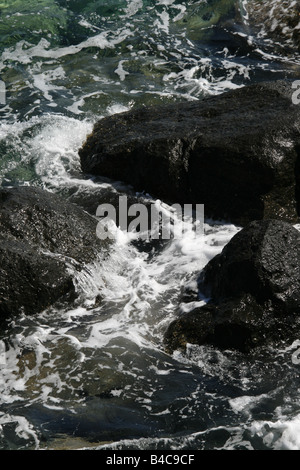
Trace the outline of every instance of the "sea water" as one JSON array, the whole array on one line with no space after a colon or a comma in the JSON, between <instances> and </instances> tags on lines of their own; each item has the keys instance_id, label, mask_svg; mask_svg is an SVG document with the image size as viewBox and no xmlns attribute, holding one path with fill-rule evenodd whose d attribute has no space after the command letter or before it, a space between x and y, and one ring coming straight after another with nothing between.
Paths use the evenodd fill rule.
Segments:
<instances>
[{"instance_id":1,"label":"sea water","mask_svg":"<svg viewBox=\"0 0 300 470\"><path fill-rule=\"evenodd\" d=\"M0 449L68 449L72 448L119 449L300 449L300 425L299 374L300 340L282 345L282 349L258 351L250 357L236 352L189 344L185 353L178 351L169 356L163 348L164 331L179 312L191 309L202 302L181 303L182 293L187 286L194 290L199 272L241 228L222 221L205 220L203 232L196 234L188 222L183 236L150 248L134 242L135 237L115 227L115 240L105 263L95 259L75 280L80 302L76 308L50 309L37 315L18 316L9 323L0 338ZM78 150L96 121L104 117L145 105L197 100L262 80L297 77L299 64L298 54L280 55L270 39L250 29L247 14L247 1L219 0L101 0L93 1L71 0L5 0L0 3L0 76L2 87L0 111L0 182L2 187L24 185L39 186L87 207L89 200L94 206L121 194L136 195L133 187L103 178L91 178L81 172ZM96 307L94 300L100 297L102 302Z\"/></svg>"}]
</instances>

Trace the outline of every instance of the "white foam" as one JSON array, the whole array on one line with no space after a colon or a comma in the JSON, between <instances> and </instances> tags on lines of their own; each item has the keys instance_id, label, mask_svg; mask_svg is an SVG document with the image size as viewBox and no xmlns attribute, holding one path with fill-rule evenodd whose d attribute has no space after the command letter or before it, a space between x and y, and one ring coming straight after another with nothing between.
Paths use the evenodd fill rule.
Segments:
<instances>
[{"instance_id":1,"label":"white foam","mask_svg":"<svg viewBox=\"0 0 300 470\"><path fill-rule=\"evenodd\" d=\"M127 7L124 11L124 16L127 18L129 18L135 15L139 10L143 8L143 1L141 0L127 0Z\"/></svg>"},{"instance_id":2,"label":"white foam","mask_svg":"<svg viewBox=\"0 0 300 470\"><path fill-rule=\"evenodd\" d=\"M134 248L130 243L134 236L115 227L116 233L115 242L104 265L95 268L92 277L96 282L93 287L91 282L91 297L96 294L97 288L101 296L114 304L114 314L109 320L99 321L94 324L84 345L88 347L100 348L105 346L118 337L126 338L140 347L148 347L152 349L158 344L163 333L165 323L175 316L181 286L197 276L206 263L216 254L220 252L224 245L239 229L230 225L219 226L213 237L211 232L196 236L191 222L190 228L184 232L182 238L172 241L149 263L147 255ZM186 304L186 309L190 309L196 305ZM161 305L158 310L156 305L159 301ZM157 324L155 329L150 325Z\"/></svg>"},{"instance_id":3,"label":"white foam","mask_svg":"<svg viewBox=\"0 0 300 470\"><path fill-rule=\"evenodd\" d=\"M159 31L162 31L167 34L169 33L169 29L170 17L167 11L165 10L161 13L157 13L158 19L154 21L154 26L156 26Z\"/></svg>"},{"instance_id":4,"label":"white foam","mask_svg":"<svg viewBox=\"0 0 300 470\"><path fill-rule=\"evenodd\" d=\"M233 79L237 76L242 76L245 80L249 80L250 67L242 65L233 61L225 60L222 61L224 75L215 79L211 59L207 58L202 58L190 67L186 67L180 72L173 72L165 74L163 78L165 84L166 90L174 95L174 89L182 97L184 97L190 100L205 95L213 95L220 94L229 89L236 89L245 85L243 84L236 84ZM189 91L183 94L183 90L187 90ZM171 85L170 89L168 85Z\"/></svg>"},{"instance_id":5,"label":"white foam","mask_svg":"<svg viewBox=\"0 0 300 470\"><path fill-rule=\"evenodd\" d=\"M158 0L157 3L158 5L162 5L169 6L174 4L175 0Z\"/></svg>"},{"instance_id":6,"label":"white foam","mask_svg":"<svg viewBox=\"0 0 300 470\"><path fill-rule=\"evenodd\" d=\"M52 84L51 82L58 79L62 79L66 77L64 69L60 66L50 71L41 73L36 73L35 70L39 67L35 66L32 70L33 81L33 85L38 89L42 91L43 95L50 103L53 99L49 92L56 90L61 90L65 88L56 84ZM54 104L56 103L51 103Z\"/></svg>"},{"instance_id":7,"label":"white foam","mask_svg":"<svg viewBox=\"0 0 300 470\"><path fill-rule=\"evenodd\" d=\"M86 103L86 99L87 100L92 97L98 98L102 95L106 95L107 94L101 91L102 90L98 90L93 92L85 94L82 94L80 98L78 100L74 95L73 99L73 103L70 105L65 107L66 111L70 111L72 113L76 115L84 114L84 111L79 108L83 108ZM100 119L102 116L99 115L98 118ZM93 76L94 80L96 79Z\"/></svg>"},{"instance_id":8,"label":"white foam","mask_svg":"<svg viewBox=\"0 0 300 470\"><path fill-rule=\"evenodd\" d=\"M14 416L7 414L0 414L0 434L1 432L1 428L7 424L11 424L11 423L15 424L15 431L17 436L26 440L33 439L36 449L40 448L39 447L39 440L38 435L31 424L24 417L20 416Z\"/></svg>"},{"instance_id":9,"label":"white foam","mask_svg":"<svg viewBox=\"0 0 300 470\"><path fill-rule=\"evenodd\" d=\"M251 434L261 437L266 446L274 450L300 450L300 416L299 414L292 418L280 420L274 422L270 421L254 421L250 427Z\"/></svg>"},{"instance_id":10,"label":"white foam","mask_svg":"<svg viewBox=\"0 0 300 470\"><path fill-rule=\"evenodd\" d=\"M241 413L241 412L249 416L251 416L252 412L252 409L262 400L266 399L268 395L264 394L262 394L258 396L247 396L249 395L242 396L232 399L229 400L229 403L234 411L237 413Z\"/></svg>"},{"instance_id":11,"label":"white foam","mask_svg":"<svg viewBox=\"0 0 300 470\"><path fill-rule=\"evenodd\" d=\"M89 180L73 179L70 174L72 170L80 169L78 150L92 129L92 122L85 120L81 121L73 118L53 115L42 119L42 125L39 132L28 142L31 152L35 156L36 162L36 171L45 183L55 187L71 185L75 185L79 183L83 185L90 185L93 183Z\"/></svg>"},{"instance_id":12,"label":"white foam","mask_svg":"<svg viewBox=\"0 0 300 470\"><path fill-rule=\"evenodd\" d=\"M126 63L126 60L121 60L119 63L117 68L114 72L119 76L121 81L124 81L126 77L126 75L130 75L128 74L130 73L123 69L123 64Z\"/></svg>"},{"instance_id":13,"label":"white foam","mask_svg":"<svg viewBox=\"0 0 300 470\"><path fill-rule=\"evenodd\" d=\"M26 65L31 63L34 58L53 59L60 59L67 56L76 54L87 48L93 47L101 49L111 49L121 42L125 39L133 35L133 33L129 28L124 28L114 34L109 31L103 31L100 33L95 35L76 45L58 48L52 48L50 43L47 39L42 38L37 45L34 46L24 40L18 42L14 48L6 49L4 50L1 58L2 68L4 67L3 63L9 61L19 62L21 64ZM113 36L108 38L110 34Z\"/></svg>"},{"instance_id":14,"label":"white foam","mask_svg":"<svg viewBox=\"0 0 300 470\"><path fill-rule=\"evenodd\" d=\"M107 109L108 114L111 115L122 113L130 110L130 107L119 104L116 104L109 106Z\"/></svg>"}]
</instances>

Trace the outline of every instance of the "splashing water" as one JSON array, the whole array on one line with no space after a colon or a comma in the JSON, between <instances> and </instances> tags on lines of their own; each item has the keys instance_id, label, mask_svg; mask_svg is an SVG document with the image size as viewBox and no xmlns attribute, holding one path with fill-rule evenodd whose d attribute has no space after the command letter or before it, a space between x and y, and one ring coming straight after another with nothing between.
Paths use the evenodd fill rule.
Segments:
<instances>
[{"instance_id":1,"label":"splashing water","mask_svg":"<svg viewBox=\"0 0 300 470\"><path fill-rule=\"evenodd\" d=\"M184 236L157 246L138 246L137 238L115 227L116 239L105 264L96 259L75 278L80 304L61 310L50 309L37 315L16 317L0 335L0 448L5 449L44 448L149 449L298 449L299 403L297 382L299 366L292 359L300 345L296 342L281 350L258 352L251 359L233 352L189 345L186 354L177 351L170 357L163 349L163 334L174 316L198 303L181 304L181 294L187 286L194 290L196 277L208 261L215 256L240 228L223 222L205 221L203 233L196 236L192 226L187 224ZM131 0L100 1L62 0L27 1L9 0L1 2L0 35L1 44L0 77L6 87L6 103L0 107L0 178L2 186L33 185L44 187L86 207L123 194L139 197L132 188L120 182L89 178L81 173L78 150L98 119L139 106L199 99L260 80L297 76L298 56L284 55L269 38L262 43L259 33L251 29L250 2L225 1Z\"/></svg>"}]
</instances>

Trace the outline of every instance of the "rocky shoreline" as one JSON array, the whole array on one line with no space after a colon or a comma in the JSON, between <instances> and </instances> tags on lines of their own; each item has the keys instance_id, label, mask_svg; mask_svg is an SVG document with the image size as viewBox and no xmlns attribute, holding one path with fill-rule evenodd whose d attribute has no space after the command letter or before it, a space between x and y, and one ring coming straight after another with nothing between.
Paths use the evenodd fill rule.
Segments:
<instances>
[{"instance_id":1,"label":"rocky shoreline","mask_svg":"<svg viewBox=\"0 0 300 470\"><path fill-rule=\"evenodd\" d=\"M107 242L101 242L96 236L96 230L97 220L78 207L43 189L24 186L0 190L0 236L1 240L0 255L0 322L20 314L31 314L38 313L57 303L70 302L75 300L77 295L75 281L75 275L83 269L85 264L93 261L101 255L104 259L107 246Z\"/></svg>"},{"instance_id":2,"label":"rocky shoreline","mask_svg":"<svg viewBox=\"0 0 300 470\"><path fill-rule=\"evenodd\" d=\"M256 347L291 338L299 332L300 294L300 233L291 225L299 222L300 196L299 166L300 162L300 107L292 102L292 84L289 80L252 85L195 103L178 104L161 107L139 109L103 119L96 124L93 132L79 152L83 171L95 175L101 175L130 183L138 191L144 191L169 202L204 204L206 217L218 218L244 227L225 248L220 256L213 259L200 275L198 298L206 297L208 301L205 306L182 315L169 326L165 336L166 349L170 352L185 347L187 343L210 344L223 348L232 348L247 352Z\"/></svg>"},{"instance_id":3,"label":"rocky shoreline","mask_svg":"<svg viewBox=\"0 0 300 470\"><path fill-rule=\"evenodd\" d=\"M184 203L204 204L206 217L213 217L240 225L242 229L223 250L222 254L212 260L200 274L198 298L207 298L206 305L181 316L169 326L165 338L167 352L186 347L186 343L212 344L222 348L232 348L247 352L257 346L290 338L299 331L298 318L300 311L300 233L292 226L300 221L300 107L292 103L292 82L279 81L252 85L200 101L134 110L100 120L79 152L83 172L90 175L98 175L130 183L136 191L144 191L171 203ZM40 188L21 187L0 190L0 235L1 239L0 316L2 320L20 313L33 314L44 310L58 302L72 302L77 297L73 276L100 255L105 263L105 254L109 249L109 243L99 240L96 235L97 219L78 206Z\"/></svg>"},{"instance_id":4,"label":"rocky shoreline","mask_svg":"<svg viewBox=\"0 0 300 470\"><path fill-rule=\"evenodd\" d=\"M288 223L276 220L253 221L234 236L221 252L208 263L200 274L198 279L199 295L207 299L206 305L197 308L186 314L180 316L169 327L165 336L166 347L170 351L185 348L186 343L211 344L224 349L236 349L246 353L258 346L272 345L288 339L293 340L299 336L300 318L300 232Z\"/></svg>"}]
</instances>

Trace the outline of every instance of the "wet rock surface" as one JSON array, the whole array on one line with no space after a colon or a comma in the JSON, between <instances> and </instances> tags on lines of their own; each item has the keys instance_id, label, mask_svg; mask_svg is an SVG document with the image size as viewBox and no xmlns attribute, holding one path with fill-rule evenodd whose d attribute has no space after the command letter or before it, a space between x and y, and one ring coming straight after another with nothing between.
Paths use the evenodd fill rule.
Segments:
<instances>
[{"instance_id":1,"label":"wet rock surface","mask_svg":"<svg viewBox=\"0 0 300 470\"><path fill-rule=\"evenodd\" d=\"M207 304L179 317L169 326L165 337L167 349L171 351L178 348L183 348L187 343L202 344L212 344L222 348L232 348L247 352L257 346L263 346L292 338L299 334L300 296L300 232L290 224L275 220L254 221L235 235L222 252L210 261L201 273L199 279L199 294L209 299Z\"/></svg>"},{"instance_id":2,"label":"wet rock surface","mask_svg":"<svg viewBox=\"0 0 300 470\"><path fill-rule=\"evenodd\" d=\"M296 170L299 166L300 130L300 107L292 103L292 84L288 80L252 85L199 101L181 103L157 107L142 108L105 118L99 121L79 152L83 171L88 174L98 175L132 184L137 191L145 191L167 202L205 204L205 216L227 220L244 226L251 220L273 218L293 222L299 221L300 181Z\"/></svg>"},{"instance_id":3,"label":"wet rock surface","mask_svg":"<svg viewBox=\"0 0 300 470\"><path fill-rule=\"evenodd\" d=\"M73 281L74 273L79 272L85 264L93 261L99 253L104 252L105 246L96 236L96 229L97 221L78 207L51 193L38 188L28 187L21 187L9 189L0 189L0 320L19 313L32 314L42 311L57 301L64 298L74 299L76 295L75 286Z\"/></svg>"}]
</instances>

